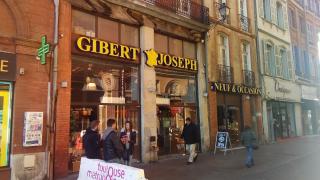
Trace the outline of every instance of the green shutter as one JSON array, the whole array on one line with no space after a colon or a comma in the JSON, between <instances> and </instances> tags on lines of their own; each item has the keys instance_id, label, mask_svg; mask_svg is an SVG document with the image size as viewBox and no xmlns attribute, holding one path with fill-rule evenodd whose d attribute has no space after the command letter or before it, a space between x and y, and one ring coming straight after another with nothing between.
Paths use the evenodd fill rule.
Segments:
<instances>
[{"instance_id":1,"label":"green shutter","mask_svg":"<svg viewBox=\"0 0 320 180\"><path fill-rule=\"evenodd\" d=\"M293 59L291 55L292 52L288 50L287 52L287 56L288 68L288 76L290 77L288 77L290 80L293 79L293 75L294 71L293 66Z\"/></svg>"}]
</instances>

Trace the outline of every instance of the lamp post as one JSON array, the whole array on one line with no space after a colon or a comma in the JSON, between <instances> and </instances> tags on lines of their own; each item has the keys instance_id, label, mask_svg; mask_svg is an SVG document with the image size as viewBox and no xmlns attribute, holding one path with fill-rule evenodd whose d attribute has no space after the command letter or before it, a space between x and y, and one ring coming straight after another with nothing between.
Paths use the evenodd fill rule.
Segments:
<instances>
[{"instance_id":1,"label":"lamp post","mask_svg":"<svg viewBox=\"0 0 320 180\"><path fill-rule=\"evenodd\" d=\"M221 17L222 18L218 20L221 22L224 22L227 18L228 17L230 8L225 4L227 3L221 3L218 10L219 10L219 13Z\"/></svg>"}]
</instances>

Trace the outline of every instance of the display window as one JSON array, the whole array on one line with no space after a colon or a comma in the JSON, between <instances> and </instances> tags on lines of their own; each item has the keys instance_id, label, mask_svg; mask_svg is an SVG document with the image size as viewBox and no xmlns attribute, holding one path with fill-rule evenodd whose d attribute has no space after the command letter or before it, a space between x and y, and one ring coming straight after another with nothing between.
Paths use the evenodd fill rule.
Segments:
<instances>
[{"instance_id":1,"label":"display window","mask_svg":"<svg viewBox=\"0 0 320 180\"><path fill-rule=\"evenodd\" d=\"M72 80L71 103L70 136L70 169L73 171L78 171L77 167L84 152L82 145L82 137L89 126L89 120L91 116L97 117L100 122L99 131L101 135L106 127L107 120L111 118L116 120L118 133L125 125L125 121L131 121L134 129L138 134L140 129L140 118L139 70L137 65L124 64L109 62L105 60L93 59L74 56L72 63ZM140 151L139 138L137 138L134 159L139 160L140 158Z\"/></svg>"},{"instance_id":2,"label":"display window","mask_svg":"<svg viewBox=\"0 0 320 180\"><path fill-rule=\"evenodd\" d=\"M11 83L0 82L0 167L8 166L9 164L9 157L10 141L10 137L11 117L11 97L12 87Z\"/></svg>"},{"instance_id":3,"label":"display window","mask_svg":"<svg viewBox=\"0 0 320 180\"><path fill-rule=\"evenodd\" d=\"M158 137L159 155L174 154L181 153L181 154L185 153L185 146L183 140L181 140L181 134L183 130L185 123L185 119L188 117L192 119L197 125L198 123L197 107L196 76L194 75L190 75L174 73L170 72L158 71L156 74L156 81L157 103L157 131Z\"/></svg>"}]
</instances>

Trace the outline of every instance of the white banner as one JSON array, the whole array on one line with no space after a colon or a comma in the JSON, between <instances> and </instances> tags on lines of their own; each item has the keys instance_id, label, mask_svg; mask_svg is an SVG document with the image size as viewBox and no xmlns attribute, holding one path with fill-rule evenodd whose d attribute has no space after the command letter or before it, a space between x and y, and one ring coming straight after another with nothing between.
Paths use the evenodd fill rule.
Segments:
<instances>
[{"instance_id":1,"label":"white banner","mask_svg":"<svg viewBox=\"0 0 320 180\"><path fill-rule=\"evenodd\" d=\"M96 159L89 159L85 157L82 157L81 160L80 170L78 180L146 180L143 169L140 169L120 164L114 163L106 163L105 161Z\"/></svg>"}]
</instances>

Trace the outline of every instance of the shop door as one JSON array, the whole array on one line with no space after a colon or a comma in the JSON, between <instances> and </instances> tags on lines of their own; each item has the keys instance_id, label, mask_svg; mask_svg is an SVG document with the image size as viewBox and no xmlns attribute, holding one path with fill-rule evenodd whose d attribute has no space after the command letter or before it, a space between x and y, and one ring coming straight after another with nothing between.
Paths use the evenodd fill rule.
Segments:
<instances>
[{"instance_id":1,"label":"shop door","mask_svg":"<svg viewBox=\"0 0 320 180\"><path fill-rule=\"evenodd\" d=\"M157 109L158 126L157 131L158 137L159 155L174 154L181 154L185 153L185 146L183 140L181 140L181 135L185 124L185 120L188 116L189 117L194 120L197 119L196 116L196 108L190 107L178 107L162 106L158 106Z\"/></svg>"}]
</instances>

